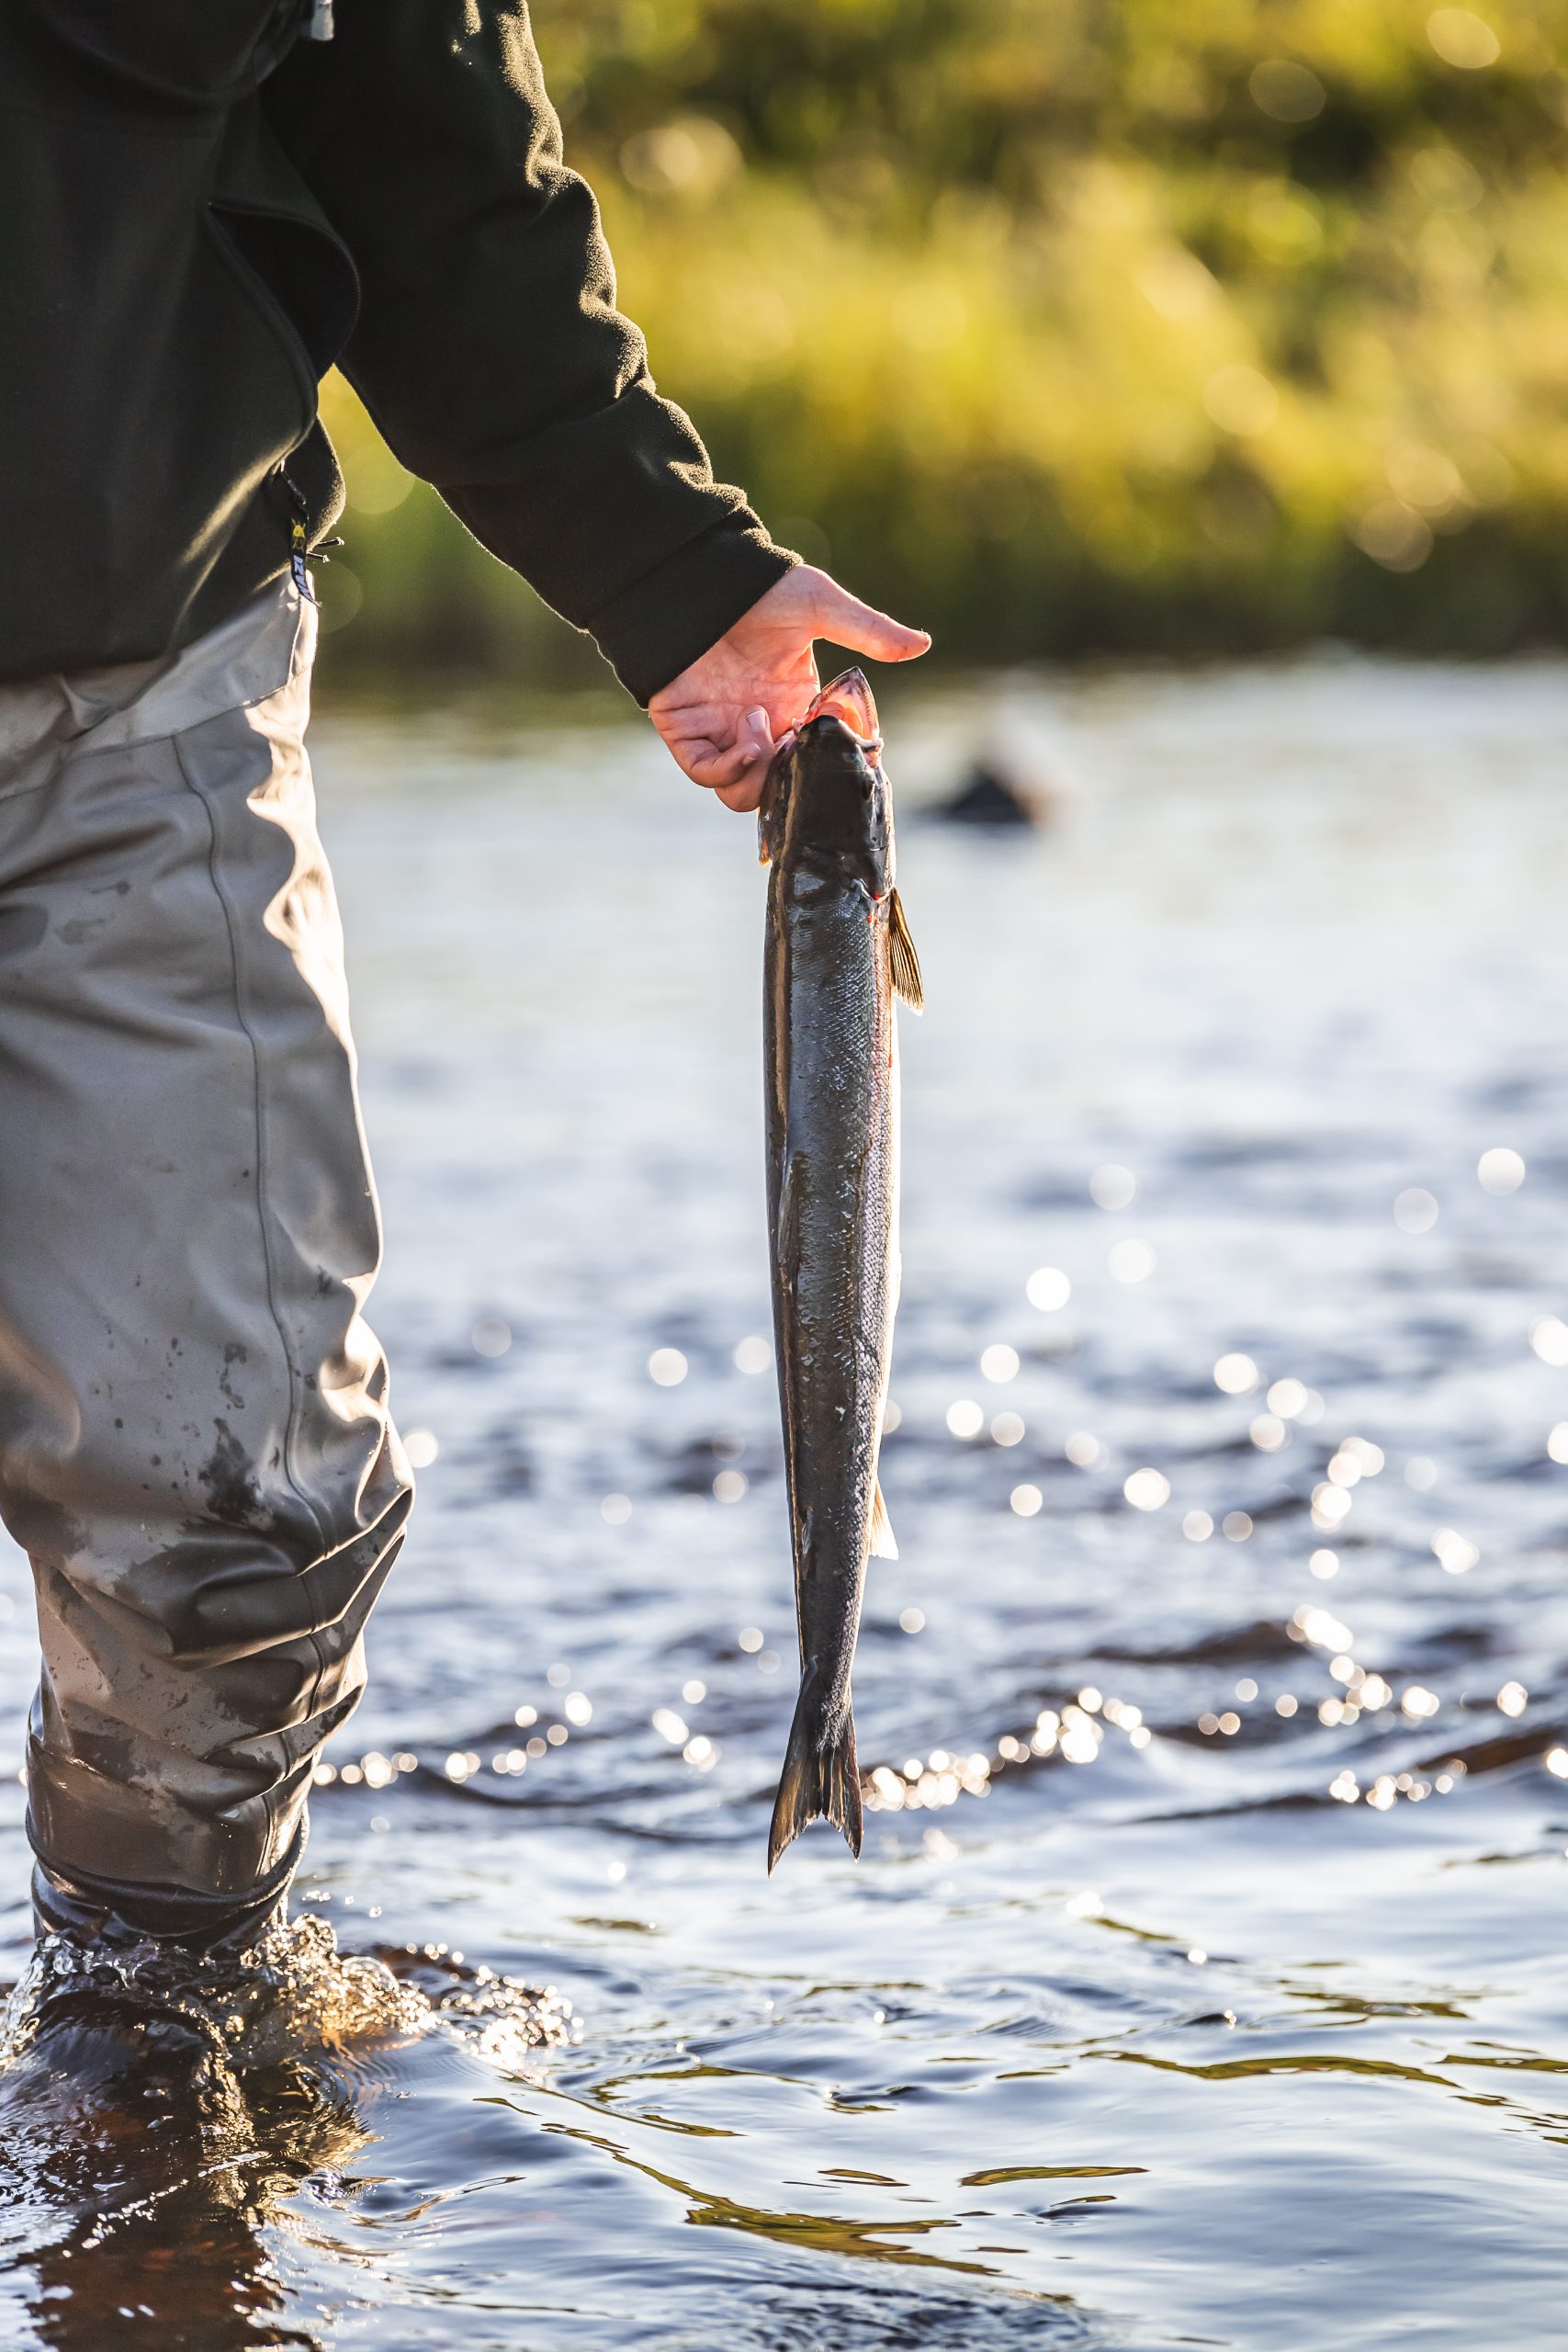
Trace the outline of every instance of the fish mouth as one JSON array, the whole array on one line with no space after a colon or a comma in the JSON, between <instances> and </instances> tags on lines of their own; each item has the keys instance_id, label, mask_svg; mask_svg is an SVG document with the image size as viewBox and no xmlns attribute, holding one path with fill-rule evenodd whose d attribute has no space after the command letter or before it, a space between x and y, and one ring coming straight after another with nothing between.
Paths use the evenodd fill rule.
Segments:
<instances>
[{"instance_id":1,"label":"fish mouth","mask_svg":"<svg viewBox=\"0 0 1568 2352\"><path fill-rule=\"evenodd\" d=\"M880 750L882 740L874 700L869 683L861 669L852 666L821 688L800 723L802 729L821 717L832 717L847 727L872 757Z\"/></svg>"}]
</instances>

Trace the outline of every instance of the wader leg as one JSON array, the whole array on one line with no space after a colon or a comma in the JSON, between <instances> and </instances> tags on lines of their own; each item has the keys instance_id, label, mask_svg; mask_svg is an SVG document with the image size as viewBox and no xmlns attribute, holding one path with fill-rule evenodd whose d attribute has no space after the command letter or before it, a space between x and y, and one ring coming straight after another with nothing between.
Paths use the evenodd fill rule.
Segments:
<instances>
[{"instance_id":1,"label":"wader leg","mask_svg":"<svg viewBox=\"0 0 1568 2352\"><path fill-rule=\"evenodd\" d=\"M269 692L230 623L130 707L29 758L0 764L0 1514L34 1565L43 1666L27 1772L40 1919L80 1933L112 1933L116 1921L199 1946L253 1931L281 1899L303 1843L307 1792L321 1743L350 1715L364 1688L363 1627L400 1543L412 1495L407 1463L388 1415L384 1358L361 1313L379 1259L378 1217L360 1127L336 903L318 837L303 739L314 612L286 587L247 609L277 670ZM234 676L253 698L214 711Z\"/></svg>"}]
</instances>

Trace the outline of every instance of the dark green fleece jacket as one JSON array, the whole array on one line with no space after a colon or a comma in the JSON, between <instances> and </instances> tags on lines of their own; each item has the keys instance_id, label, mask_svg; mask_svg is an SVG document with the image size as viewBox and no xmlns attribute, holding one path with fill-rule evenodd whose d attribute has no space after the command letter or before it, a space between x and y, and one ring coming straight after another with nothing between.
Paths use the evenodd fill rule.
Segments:
<instances>
[{"instance_id":1,"label":"dark green fleece jacket","mask_svg":"<svg viewBox=\"0 0 1568 2352\"><path fill-rule=\"evenodd\" d=\"M304 0L4 0L0 7L0 678L160 656L199 635L286 569L295 514L318 539L343 505L341 473L316 413L318 379L339 363L402 462L436 487L469 528L573 624L592 632L632 693L644 702L716 639L789 565L737 491L716 483L691 422L655 391L639 333L618 311L592 193L564 164L523 0L338 0L331 41L297 39Z\"/></svg>"}]
</instances>

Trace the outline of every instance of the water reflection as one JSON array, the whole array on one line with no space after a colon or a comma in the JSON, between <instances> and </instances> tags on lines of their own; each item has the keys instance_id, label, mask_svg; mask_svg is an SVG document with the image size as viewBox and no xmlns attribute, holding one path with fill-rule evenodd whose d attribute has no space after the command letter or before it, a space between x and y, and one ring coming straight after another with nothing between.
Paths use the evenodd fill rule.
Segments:
<instances>
[{"instance_id":1,"label":"water reflection","mask_svg":"<svg viewBox=\"0 0 1568 2352\"><path fill-rule=\"evenodd\" d=\"M62 2052L17 2060L0 2078L0 2120L11 2241L22 2231L36 2247L25 2257L32 2316L40 2342L59 2352L101 2352L132 2321L145 2321L148 2343L233 2352L259 2342L319 2348L324 2338L285 2314L286 2291L267 2234L308 2180L341 2171L368 2142L351 2084L322 2063L293 2062L242 2079L222 2069L193 2083L188 2047L157 2080L142 2060L118 2075L77 2047L63 2072Z\"/></svg>"}]
</instances>

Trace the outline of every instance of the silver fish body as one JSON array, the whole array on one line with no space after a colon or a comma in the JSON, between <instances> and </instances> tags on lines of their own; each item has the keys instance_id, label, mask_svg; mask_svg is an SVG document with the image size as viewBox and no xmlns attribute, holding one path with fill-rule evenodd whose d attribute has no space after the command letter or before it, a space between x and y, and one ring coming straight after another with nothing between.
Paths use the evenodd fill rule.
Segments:
<instances>
[{"instance_id":1,"label":"silver fish body","mask_svg":"<svg viewBox=\"0 0 1568 2352\"><path fill-rule=\"evenodd\" d=\"M761 816L763 854L772 860L764 963L768 1196L774 1319L801 1663L801 1682L770 1834L769 1868L810 1819L826 1815L858 1854L863 1826L850 1687L868 1554L894 1551L877 1480L897 1290L898 1088L895 995L919 1002L919 975L894 884L893 813L868 687L852 672L825 692L771 771Z\"/></svg>"}]
</instances>

